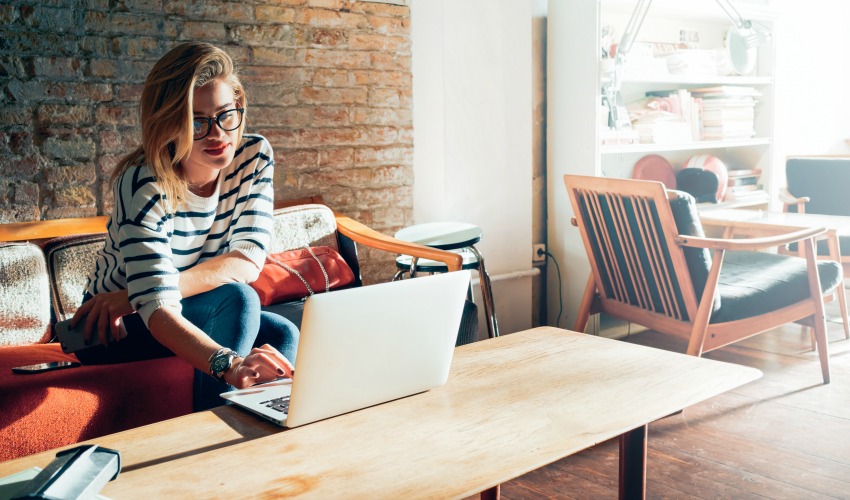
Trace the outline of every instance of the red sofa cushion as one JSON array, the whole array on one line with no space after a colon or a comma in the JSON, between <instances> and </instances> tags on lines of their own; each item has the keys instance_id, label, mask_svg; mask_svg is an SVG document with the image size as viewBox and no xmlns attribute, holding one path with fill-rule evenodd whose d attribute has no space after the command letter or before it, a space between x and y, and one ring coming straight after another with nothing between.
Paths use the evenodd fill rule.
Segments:
<instances>
[{"instance_id":1,"label":"red sofa cushion","mask_svg":"<svg viewBox=\"0 0 850 500\"><path fill-rule=\"evenodd\" d=\"M73 355L64 354L57 343L19 346L0 346L0 443L0 461L7 460L191 413L193 373L191 366L177 357L170 357L144 361L109 365L85 366L35 374L13 374L12 367L52 361L77 361Z\"/></svg>"}]
</instances>

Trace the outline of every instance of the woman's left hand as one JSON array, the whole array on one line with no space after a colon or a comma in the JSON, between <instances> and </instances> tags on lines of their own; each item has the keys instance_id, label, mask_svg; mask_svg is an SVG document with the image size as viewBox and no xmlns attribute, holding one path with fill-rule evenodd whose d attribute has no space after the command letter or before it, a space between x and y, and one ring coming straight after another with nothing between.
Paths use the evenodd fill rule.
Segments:
<instances>
[{"instance_id":1,"label":"woman's left hand","mask_svg":"<svg viewBox=\"0 0 850 500\"><path fill-rule=\"evenodd\" d=\"M294 374L294 368L290 361L271 345L265 344L259 348L255 348L244 358L236 358L231 369L225 374L225 382L238 388L244 388L260 383L268 382L282 378L292 378Z\"/></svg>"},{"instance_id":2,"label":"woman's left hand","mask_svg":"<svg viewBox=\"0 0 850 500\"><path fill-rule=\"evenodd\" d=\"M95 295L79 307L71 320L72 329L81 321L85 321L84 332L84 337L87 344L91 342L93 336L97 336L102 345L106 345L110 339L117 341L122 339L119 320L124 316L135 313L128 299L128 290L124 289L116 292L103 292Z\"/></svg>"}]
</instances>

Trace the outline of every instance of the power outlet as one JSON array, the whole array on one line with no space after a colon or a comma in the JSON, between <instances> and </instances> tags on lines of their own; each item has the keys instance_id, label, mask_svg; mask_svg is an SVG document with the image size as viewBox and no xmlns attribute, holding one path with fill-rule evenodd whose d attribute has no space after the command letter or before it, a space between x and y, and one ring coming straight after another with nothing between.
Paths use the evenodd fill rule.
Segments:
<instances>
[{"instance_id":1,"label":"power outlet","mask_svg":"<svg viewBox=\"0 0 850 500\"><path fill-rule=\"evenodd\" d=\"M545 244L532 244L532 262L541 262L546 260L546 248Z\"/></svg>"}]
</instances>

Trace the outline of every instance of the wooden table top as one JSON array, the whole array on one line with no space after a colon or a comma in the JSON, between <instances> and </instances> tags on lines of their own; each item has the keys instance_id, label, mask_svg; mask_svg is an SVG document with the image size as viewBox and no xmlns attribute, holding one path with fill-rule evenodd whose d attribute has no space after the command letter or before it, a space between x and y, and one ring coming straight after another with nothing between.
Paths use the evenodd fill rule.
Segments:
<instances>
[{"instance_id":1,"label":"wooden table top","mask_svg":"<svg viewBox=\"0 0 850 500\"><path fill-rule=\"evenodd\" d=\"M448 384L434 390L286 431L231 406L194 414L92 440L96 444L121 451L123 470L118 478L104 487L101 494L114 498L138 498L282 496L341 497L467 497L760 377L762 373L755 369L547 327L543 327L466 345L456 350ZM55 450L0 463L0 478L33 466L46 466L55 456Z\"/></svg>"},{"instance_id":2,"label":"wooden table top","mask_svg":"<svg viewBox=\"0 0 850 500\"><path fill-rule=\"evenodd\" d=\"M820 227L836 231L840 234L850 234L850 217L844 216L803 213L781 212L773 212L762 210L736 209L717 209L700 212L700 219L707 219L729 221L741 223L753 223L801 228Z\"/></svg>"}]
</instances>

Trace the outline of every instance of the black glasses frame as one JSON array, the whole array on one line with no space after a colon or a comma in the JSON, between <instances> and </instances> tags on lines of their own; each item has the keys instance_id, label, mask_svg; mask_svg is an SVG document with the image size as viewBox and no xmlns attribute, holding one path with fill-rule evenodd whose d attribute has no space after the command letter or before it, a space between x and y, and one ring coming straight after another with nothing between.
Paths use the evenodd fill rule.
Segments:
<instances>
[{"instance_id":1,"label":"black glasses frame","mask_svg":"<svg viewBox=\"0 0 850 500\"><path fill-rule=\"evenodd\" d=\"M213 122L215 122L218 127L224 131L232 131L237 129L241 126L244 115L245 108L232 108L234 109L225 110L214 117L194 117L192 122L197 121L205 120L207 124L207 130L202 136L196 137L193 136L193 140L197 141L205 138L211 133ZM238 112L239 120L235 127L229 128L223 127L220 121L222 116L233 111Z\"/></svg>"}]
</instances>

